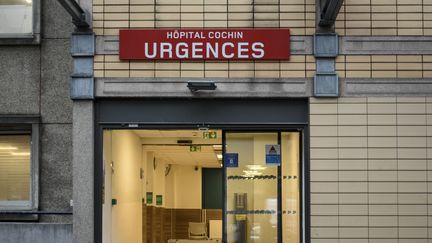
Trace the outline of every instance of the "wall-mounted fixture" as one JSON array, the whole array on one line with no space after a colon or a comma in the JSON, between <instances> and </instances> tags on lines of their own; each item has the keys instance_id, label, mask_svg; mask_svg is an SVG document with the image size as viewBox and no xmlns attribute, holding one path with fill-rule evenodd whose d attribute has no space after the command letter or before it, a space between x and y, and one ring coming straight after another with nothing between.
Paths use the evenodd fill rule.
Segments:
<instances>
[{"instance_id":1,"label":"wall-mounted fixture","mask_svg":"<svg viewBox=\"0 0 432 243\"><path fill-rule=\"evenodd\" d=\"M192 92L195 92L201 90L215 90L217 87L214 82L215 81L202 81L194 80L192 81L188 81L187 86Z\"/></svg>"},{"instance_id":2,"label":"wall-mounted fixture","mask_svg":"<svg viewBox=\"0 0 432 243\"><path fill-rule=\"evenodd\" d=\"M89 28L88 18L87 17L85 12L77 2L73 0L58 0L58 2L62 5L72 18L72 21L75 26L79 29L85 29Z\"/></svg>"}]
</instances>

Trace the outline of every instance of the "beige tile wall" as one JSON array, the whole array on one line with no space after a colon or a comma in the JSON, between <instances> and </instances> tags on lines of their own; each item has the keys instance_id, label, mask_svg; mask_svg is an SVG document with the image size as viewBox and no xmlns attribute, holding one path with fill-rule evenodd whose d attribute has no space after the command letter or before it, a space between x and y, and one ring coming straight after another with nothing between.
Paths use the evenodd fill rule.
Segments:
<instances>
[{"instance_id":1,"label":"beige tile wall","mask_svg":"<svg viewBox=\"0 0 432 243\"><path fill-rule=\"evenodd\" d=\"M341 55L336 58L336 70L340 77L345 78L432 78L432 55L352 55L348 56Z\"/></svg>"},{"instance_id":2,"label":"beige tile wall","mask_svg":"<svg viewBox=\"0 0 432 243\"><path fill-rule=\"evenodd\" d=\"M97 35L118 35L119 28L169 28L208 27L290 27L292 35L312 35L315 30L315 0L94 0L94 30ZM272 62L163 62L120 61L116 55L100 55L95 57L95 77L209 77L232 78L312 78L315 71L314 56L297 55L292 57L290 61ZM337 32L342 35L428 35L432 33L432 0L346 0L337 21ZM337 58L336 69L341 78L432 78L432 55L388 55L384 56L372 55L345 56L341 55Z\"/></svg>"},{"instance_id":3,"label":"beige tile wall","mask_svg":"<svg viewBox=\"0 0 432 243\"><path fill-rule=\"evenodd\" d=\"M313 243L332 243L336 242L353 243L402 243L426 243L432 241L432 160L432 99L423 97L362 97L356 98L322 99L310 98L311 172L311 234Z\"/></svg>"},{"instance_id":4,"label":"beige tile wall","mask_svg":"<svg viewBox=\"0 0 432 243\"><path fill-rule=\"evenodd\" d=\"M215 27L244 27L248 28L267 27L273 27L290 28L292 35L310 35L314 33L315 29L315 0L93 0L94 31L98 35L118 35L118 28L162 28Z\"/></svg>"},{"instance_id":5,"label":"beige tile wall","mask_svg":"<svg viewBox=\"0 0 432 243\"><path fill-rule=\"evenodd\" d=\"M341 35L421 35L432 35L432 1L428 0L346 0L337 19L336 24L337 32Z\"/></svg>"},{"instance_id":6,"label":"beige tile wall","mask_svg":"<svg viewBox=\"0 0 432 243\"><path fill-rule=\"evenodd\" d=\"M289 61L280 61L276 62L268 61L231 62L209 61L194 62L186 61L178 62L154 61L150 62L136 61L120 61L117 55L96 55L95 60L94 75L99 78L106 77L208 77L231 78L311 78L314 76L316 67L314 57L310 55L293 55ZM339 55L336 60L336 69L339 77L344 78L432 78L432 55Z\"/></svg>"},{"instance_id":7,"label":"beige tile wall","mask_svg":"<svg viewBox=\"0 0 432 243\"><path fill-rule=\"evenodd\" d=\"M243 62L234 61L230 62L210 61L192 62L188 61L175 62L159 61L148 62L136 61L120 61L118 55L96 55L94 61L94 74L96 78L109 77L182 77L188 78L193 77L245 78L312 78L315 72L315 60L313 56L297 55L292 55L290 61L268 62L261 61L257 62L251 61L247 62Z\"/></svg>"},{"instance_id":8,"label":"beige tile wall","mask_svg":"<svg viewBox=\"0 0 432 243\"><path fill-rule=\"evenodd\" d=\"M160 28L217 27L232 28L236 27L257 28L273 27L290 28L292 35L312 35L315 30L315 0L93 0L94 30L97 35L118 35L119 28ZM307 78L313 77L315 68L315 61L313 56L298 55L292 57L290 61L264 62L177 62L162 62L120 61L116 55L100 55L95 57L95 77L209 77L232 78Z\"/></svg>"}]
</instances>

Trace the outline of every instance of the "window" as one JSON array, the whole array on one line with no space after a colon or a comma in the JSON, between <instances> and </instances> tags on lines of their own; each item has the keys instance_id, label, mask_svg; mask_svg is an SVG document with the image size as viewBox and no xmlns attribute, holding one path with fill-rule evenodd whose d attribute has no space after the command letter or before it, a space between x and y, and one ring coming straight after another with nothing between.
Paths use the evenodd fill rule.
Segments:
<instances>
[{"instance_id":1,"label":"window","mask_svg":"<svg viewBox=\"0 0 432 243\"><path fill-rule=\"evenodd\" d=\"M39 43L39 28L40 17L39 6L39 0L0 0L0 43L13 44L15 39L15 44L32 43Z\"/></svg>"},{"instance_id":2,"label":"window","mask_svg":"<svg viewBox=\"0 0 432 243\"><path fill-rule=\"evenodd\" d=\"M2 123L0 126L0 210L10 210L14 211L29 210L37 210L38 204L38 145L38 132L39 128L38 123L30 123L26 124ZM4 119L0 117L0 122Z\"/></svg>"}]
</instances>

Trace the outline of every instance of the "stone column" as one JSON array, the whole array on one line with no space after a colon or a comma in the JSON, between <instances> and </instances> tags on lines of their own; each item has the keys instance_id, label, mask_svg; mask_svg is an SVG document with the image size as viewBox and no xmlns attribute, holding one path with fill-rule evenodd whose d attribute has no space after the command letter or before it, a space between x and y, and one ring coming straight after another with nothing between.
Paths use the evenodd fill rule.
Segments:
<instances>
[{"instance_id":1,"label":"stone column","mask_svg":"<svg viewBox=\"0 0 432 243\"><path fill-rule=\"evenodd\" d=\"M71 80L70 95L73 102L73 130L72 134L73 156L73 243L90 243L94 242L94 213L95 209L94 204L94 133L95 129L94 124L94 89L93 66L93 61L95 50L95 42L94 33L91 32L73 33L72 38L71 46L74 63L74 69Z\"/></svg>"},{"instance_id":2,"label":"stone column","mask_svg":"<svg viewBox=\"0 0 432 243\"><path fill-rule=\"evenodd\" d=\"M94 104L92 100L75 100L73 106L73 203L73 243L89 243L94 241Z\"/></svg>"}]
</instances>

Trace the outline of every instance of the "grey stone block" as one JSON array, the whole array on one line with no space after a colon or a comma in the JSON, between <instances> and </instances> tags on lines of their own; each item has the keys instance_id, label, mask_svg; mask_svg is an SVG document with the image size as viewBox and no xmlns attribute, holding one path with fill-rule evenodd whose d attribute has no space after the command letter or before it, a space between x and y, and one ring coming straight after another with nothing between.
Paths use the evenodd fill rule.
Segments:
<instances>
[{"instance_id":1,"label":"grey stone block","mask_svg":"<svg viewBox=\"0 0 432 243\"><path fill-rule=\"evenodd\" d=\"M317 58L316 61L316 72L319 73L335 73L335 59L333 58Z\"/></svg>"},{"instance_id":2,"label":"grey stone block","mask_svg":"<svg viewBox=\"0 0 432 243\"><path fill-rule=\"evenodd\" d=\"M50 40L45 40L42 44L42 76L41 89L41 107L42 123L68 123L72 122L72 101L70 100L69 87L70 74L72 73L72 59L69 52L69 40L57 39Z\"/></svg>"},{"instance_id":3,"label":"grey stone block","mask_svg":"<svg viewBox=\"0 0 432 243\"><path fill-rule=\"evenodd\" d=\"M91 77L84 78L76 77L72 77L71 84L71 92L70 96L72 100L79 99L94 99L94 79Z\"/></svg>"},{"instance_id":4,"label":"grey stone block","mask_svg":"<svg viewBox=\"0 0 432 243\"><path fill-rule=\"evenodd\" d=\"M325 33L319 34L318 33L314 35L314 53L315 57L336 57L338 54L338 35L335 33Z\"/></svg>"},{"instance_id":5,"label":"grey stone block","mask_svg":"<svg viewBox=\"0 0 432 243\"><path fill-rule=\"evenodd\" d=\"M95 50L95 37L94 33L73 33L71 39L71 52L73 56L94 56Z\"/></svg>"},{"instance_id":6,"label":"grey stone block","mask_svg":"<svg viewBox=\"0 0 432 243\"><path fill-rule=\"evenodd\" d=\"M92 77L93 75L93 56L89 57L74 57L73 60L73 74L79 76L88 76Z\"/></svg>"},{"instance_id":7,"label":"grey stone block","mask_svg":"<svg viewBox=\"0 0 432 243\"><path fill-rule=\"evenodd\" d=\"M54 211L71 212L70 201L72 198L72 124L43 124L41 131L41 149L40 172L40 210L45 211ZM72 223L72 216L46 216L41 216L41 220L45 222L53 222Z\"/></svg>"},{"instance_id":8,"label":"grey stone block","mask_svg":"<svg viewBox=\"0 0 432 243\"><path fill-rule=\"evenodd\" d=\"M0 113L5 114L38 114L40 110L39 111L40 68L40 48L37 46L32 46L10 47L2 46L0 53L0 95L1 99L0 106Z\"/></svg>"},{"instance_id":9,"label":"grey stone block","mask_svg":"<svg viewBox=\"0 0 432 243\"><path fill-rule=\"evenodd\" d=\"M71 17L61 5L55 0L41 0L42 6L42 25L43 23L42 30L42 38L65 38L69 39L72 31L73 31L73 26Z\"/></svg>"},{"instance_id":10,"label":"grey stone block","mask_svg":"<svg viewBox=\"0 0 432 243\"><path fill-rule=\"evenodd\" d=\"M339 95L339 88L338 75L334 73L318 73L315 75L314 82L314 95L318 97L338 97Z\"/></svg>"},{"instance_id":11,"label":"grey stone block","mask_svg":"<svg viewBox=\"0 0 432 243\"><path fill-rule=\"evenodd\" d=\"M0 242L5 243L72 243L72 224L55 224L33 223L0 223Z\"/></svg>"}]
</instances>

